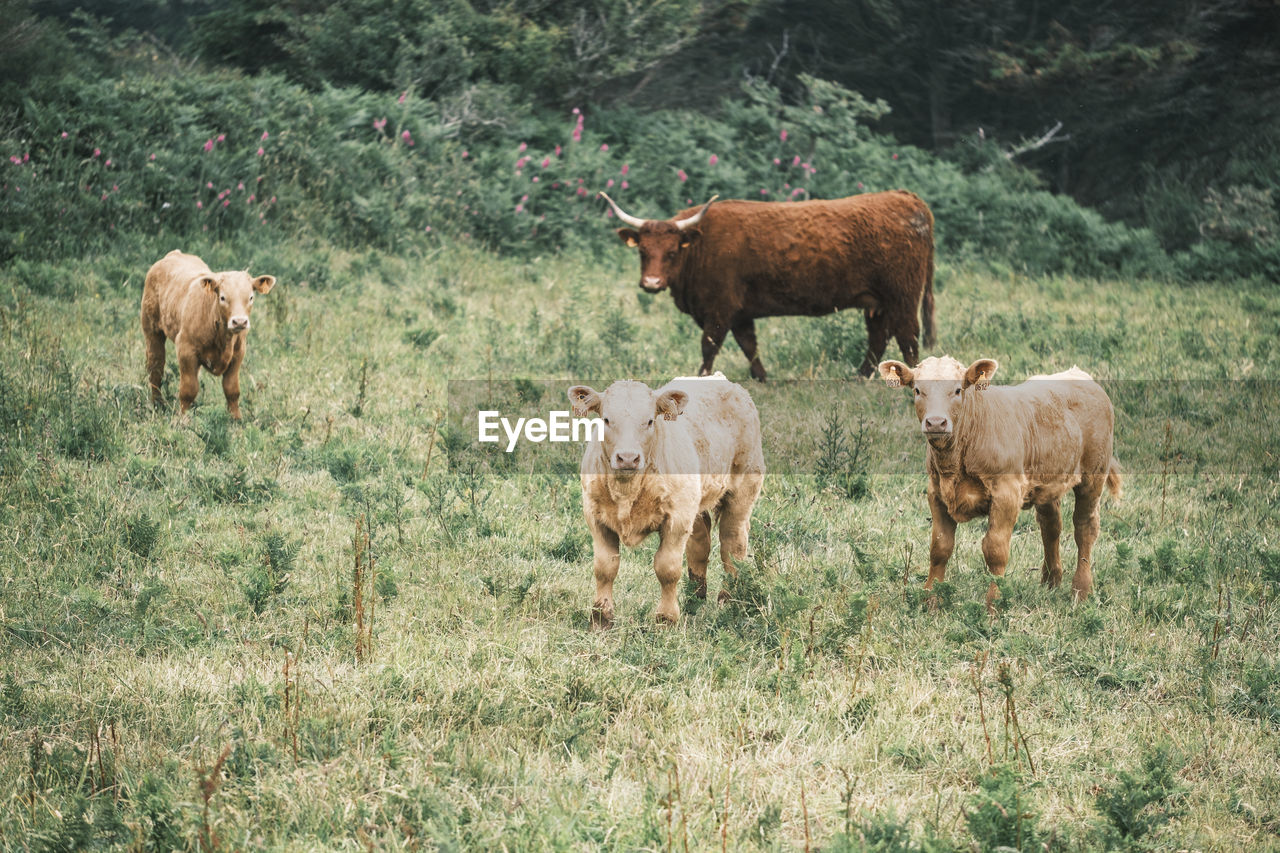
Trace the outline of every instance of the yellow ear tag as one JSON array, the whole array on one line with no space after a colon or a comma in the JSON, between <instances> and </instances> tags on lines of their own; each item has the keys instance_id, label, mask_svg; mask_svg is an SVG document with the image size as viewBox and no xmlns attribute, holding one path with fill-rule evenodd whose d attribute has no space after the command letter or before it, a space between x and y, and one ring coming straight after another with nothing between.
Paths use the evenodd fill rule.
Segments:
<instances>
[{"instance_id":1,"label":"yellow ear tag","mask_svg":"<svg viewBox=\"0 0 1280 853\"><path fill-rule=\"evenodd\" d=\"M898 388L901 386L901 382L898 377L894 376L895 377L886 378L886 384L891 388Z\"/></svg>"},{"instance_id":2,"label":"yellow ear tag","mask_svg":"<svg viewBox=\"0 0 1280 853\"><path fill-rule=\"evenodd\" d=\"M985 371L984 371L979 374L977 382L975 384L978 390L987 390L990 384Z\"/></svg>"}]
</instances>

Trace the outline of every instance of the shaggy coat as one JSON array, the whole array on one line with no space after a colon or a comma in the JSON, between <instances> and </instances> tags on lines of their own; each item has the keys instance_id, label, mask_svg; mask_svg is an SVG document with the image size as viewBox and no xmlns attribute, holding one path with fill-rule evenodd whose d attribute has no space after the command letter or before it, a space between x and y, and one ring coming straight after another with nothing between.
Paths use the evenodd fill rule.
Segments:
<instances>
[{"instance_id":1,"label":"shaggy coat","mask_svg":"<svg viewBox=\"0 0 1280 853\"><path fill-rule=\"evenodd\" d=\"M750 363L752 376L763 381L767 373L758 355L754 321L760 318L789 315L819 316L850 308L864 311L868 337L867 351L859 372L871 377L891 335L896 339L905 361L912 366L918 361L919 315L923 306L924 346L935 345L933 281L934 271L933 217L927 205L914 193L898 190L830 200L791 202L720 201L705 207L700 219L696 208L686 209L670 220L645 220L638 229L624 228L617 232L626 245L639 248L642 288L653 293L669 287L677 307L696 321L703 331L701 374L709 374L725 336L730 330Z\"/></svg>"},{"instance_id":2,"label":"shaggy coat","mask_svg":"<svg viewBox=\"0 0 1280 853\"><path fill-rule=\"evenodd\" d=\"M141 306L141 325L146 347L146 359L153 402L159 403L166 356L166 339L174 342L180 370L179 410L185 414L199 391L198 371L200 367L221 378L228 411L232 418L239 418L239 370L246 352L250 313L255 294L269 292L277 279L266 274L252 279L245 271L212 272L199 257L174 250L152 266L146 276Z\"/></svg>"},{"instance_id":3,"label":"shaggy coat","mask_svg":"<svg viewBox=\"0 0 1280 853\"><path fill-rule=\"evenodd\" d=\"M575 386L567 392L577 417L596 411L605 421L603 441L587 443L581 465L583 508L592 535L596 592L592 610L592 626L605 627L613 623L613 583L620 565L619 545L636 546L656 531L661 539L653 564L662 592L655 615L661 620L675 622L680 614L676 593L684 553L700 598L706 595L711 529L718 521L721 559L727 573L735 574L734 561L746 558L751 511L761 489L764 469L758 413L746 390L717 374L713 377L677 379L654 392L641 382L617 381L601 394L586 386Z\"/></svg>"},{"instance_id":4,"label":"shaggy coat","mask_svg":"<svg viewBox=\"0 0 1280 853\"><path fill-rule=\"evenodd\" d=\"M1011 535L1019 510L1035 507L1045 552L1040 581L1054 588L1061 582L1062 570L1059 556L1060 500L1069 490L1075 493L1074 525L1078 556L1072 587L1074 600L1085 599L1092 589L1091 550L1099 532L1099 502L1104 486L1117 496L1121 486L1120 466L1113 454L1113 409L1107 393L1078 366L1057 374L1033 376L1020 385L996 387L987 384L999 366L993 359L979 359L967 368L953 358L928 358L914 370L899 362L886 361L878 368L889 385L913 388L921 428L927 440L928 499L933 521L927 588L944 577L957 523L988 515L989 525L981 547L991 575L1003 576L1008 561ZM994 581L988 591L988 606L999 596Z\"/></svg>"}]
</instances>

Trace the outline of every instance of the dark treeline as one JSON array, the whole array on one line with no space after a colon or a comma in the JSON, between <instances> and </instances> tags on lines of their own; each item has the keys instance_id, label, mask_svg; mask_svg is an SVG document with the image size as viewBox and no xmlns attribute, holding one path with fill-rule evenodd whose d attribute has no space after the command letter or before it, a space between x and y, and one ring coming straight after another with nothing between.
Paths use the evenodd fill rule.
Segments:
<instances>
[{"instance_id":1,"label":"dark treeline","mask_svg":"<svg viewBox=\"0 0 1280 853\"><path fill-rule=\"evenodd\" d=\"M618 116L682 110L719 117L753 85L776 89L785 105L807 104L812 80L827 80L889 108L861 116L871 132L921 149L971 175L1014 166L1040 186L1151 233L1168 252L1194 252L1197 276L1219 265L1205 241L1221 243L1232 270L1269 274L1274 262L1239 264L1240 253L1275 255L1280 154L1280 3L1275 0L1153 0L1135 5L1088 0L1059 4L1019 0L673 0L644 4L615 0L291 0L98 0L0 0L0 71L17 84L0 95L0 107L18 116L29 84L122 51L104 35L132 34L128 52L153 54L179 68L234 68L251 75L274 74L313 93L331 88L412 95L437 105L440 120L464 144L511 140L546 117L580 107ZM619 128L643 123L618 118Z\"/></svg>"}]
</instances>

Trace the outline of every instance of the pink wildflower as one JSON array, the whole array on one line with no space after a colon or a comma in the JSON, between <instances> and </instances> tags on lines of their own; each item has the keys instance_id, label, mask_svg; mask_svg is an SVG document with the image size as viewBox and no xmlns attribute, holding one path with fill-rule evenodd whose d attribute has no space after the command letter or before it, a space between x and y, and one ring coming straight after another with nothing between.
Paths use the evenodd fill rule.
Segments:
<instances>
[{"instance_id":1,"label":"pink wildflower","mask_svg":"<svg viewBox=\"0 0 1280 853\"><path fill-rule=\"evenodd\" d=\"M61 138L64 139L68 138L68 134L66 131L62 131L64 132L61 132Z\"/></svg>"},{"instance_id":2,"label":"pink wildflower","mask_svg":"<svg viewBox=\"0 0 1280 853\"><path fill-rule=\"evenodd\" d=\"M197 209L202 209L203 205L202 201L197 201L196 204Z\"/></svg>"},{"instance_id":3,"label":"pink wildflower","mask_svg":"<svg viewBox=\"0 0 1280 853\"><path fill-rule=\"evenodd\" d=\"M582 130L581 126L577 126L574 130L571 135L574 142L581 142Z\"/></svg>"},{"instance_id":4,"label":"pink wildflower","mask_svg":"<svg viewBox=\"0 0 1280 853\"><path fill-rule=\"evenodd\" d=\"M113 164L111 159L107 159L104 163L105 167L109 167Z\"/></svg>"},{"instance_id":5,"label":"pink wildflower","mask_svg":"<svg viewBox=\"0 0 1280 853\"><path fill-rule=\"evenodd\" d=\"M259 149L257 149L256 155L260 157L264 156L265 152L263 147L259 147Z\"/></svg>"},{"instance_id":6,"label":"pink wildflower","mask_svg":"<svg viewBox=\"0 0 1280 853\"><path fill-rule=\"evenodd\" d=\"M682 183L687 181L688 177L684 170L681 169L677 171L677 176Z\"/></svg>"},{"instance_id":7,"label":"pink wildflower","mask_svg":"<svg viewBox=\"0 0 1280 853\"><path fill-rule=\"evenodd\" d=\"M224 142L226 138L226 134L220 134L217 138L217 142L222 143L220 142Z\"/></svg>"},{"instance_id":8,"label":"pink wildflower","mask_svg":"<svg viewBox=\"0 0 1280 853\"><path fill-rule=\"evenodd\" d=\"M709 156L709 165L713 166L717 165L718 161L718 157L715 153Z\"/></svg>"},{"instance_id":9,"label":"pink wildflower","mask_svg":"<svg viewBox=\"0 0 1280 853\"><path fill-rule=\"evenodd\" d=\"M518 148L518 153L522 153L527 150L528 147L526 142L521 142Z\"/></svg>"},{"instance_id":10,"label":"pink wildflower","mask_svg":"<svg viewBox=\"0 0 1280 853\"><path fill-rule=\"evenodd\" d=\"M862 182L857 182L856 187L860 190L864 188L864 186Z\"/></svg>"},{"instance_id":11,"label":"pink wildflower","mask_svg":"<svg viewBox=\"0 0 1280 853\"><path fill-rule=\"evenodd\" d=\"M578 196L583 197L587 196L587 191L585 187L578 187L577 192L576 190Z\"/></svg>"},{"instance_id":12,"label":"pink wildflower","mask_svg":"<svg viewBox=\"0 0 1280 853\"><path fill-rule=\"evenodd\" d=\"M607 143L603 143L600 147L600 151L605 152L609 151L609 147Z\"/></svg>"},{"instance_id":13,"label":"pink wildflower","mask_svg":"<svg viewBox=\"0 0 1280 853\"><path fill-rule=\"evenodd\" d=\"M113 192L117 192L120 190L119 189L118 185L114 184L113 183L112 190Z\"/></svg>"},{"instance_id":14,"label":"pink wildflower","mask_svg":"<svg viewBox=\"0 0 1280 853\"><path fill-rule=\"evenodd\" d=\"M777 166L781 164L781 162L780 158L773 158L773 163L776 167Z\"/></svg>"},{"instance_id":15,"label":"pink wildflower","mask_svg":"<svg viewBox=\"0 0 1280 853\"><path fill-rule=\"evenodd\" d=\"M561 156L562 151L562 147L560 145L556 145L554 153L557 158Z\"/></svg>"},{"instance_id":16,"label":"pink wildflower","mask_svg":"<svg viewBox=\"0 0 1280 853\"><path fill-rule=\"evenodd\" d=\"M99 148L95 148L93 153L93 157L96 158L101 155L101 151Z\"/></svg>"},{"instance_id":17,"label":"pink wildflower","mask_svg":"<svg viewBox=\"0 0 1280 853\"><path fill-rule=\"evenodd\" d=\"M607 180L606 188L611 188L613 187L615 183L614 179L611 178Z\"/></svg>"},{"instance_id":18,"label":"pink wildflower","mask_svg":"<svg viewBox=\"0 0 1280 853\"><path fill-rule=\"evenodd\" d=\"M224 208L230 205L230 200L226 198L223 202L223 204Z\"/></svg>"},{"instance_id":19,"label":"pink wildflower","mask_svg":"<svg viewBox=\"0 0 1280 853\"><path fill-rule=\"evenodd\" d=\"M515 208L515 213L519 214L520 213L524 212L524 208L523 204L517 204Z\"/></svg>"},{"instance_id":20,"label":"pink wildflower","mask_svg":"<svg viewBox=\"0 0 1280 853\"><path fill-rule=\"evenodd\" d=\"M791 165L794 167L799 165L801 161L800 155L796 155L793 160Z\"/></svg>"},{"instance_id":21,"label":"pink wildflower","mask_svg":"<svg viewBox=\"0 0 1280 853\"><path fill-rule=\"evenodd\" d=\"M153 162L156 158L156 153L151 153L149 159Z\"/></svg>"},{"instance_id":22,"label":"pink wildflower","mask_svg":"<svg viewBox=\"0 0 1280 853\"><path fill-rule=\"evenodd\" d=\"M620 174L624 176L628 175L629 169L629 164L624 164L620 170Z\"/></svg>"},{"instance_id":23,"label":"pink wildflower","mask_svg":"<svg viewBox=\"0 0 1280 853\"><path fill-rule=\"evenodd\" d=\"M373 120L373 125L374 129L381 131L384 129L387 122L387 120L384 116L383 118ZM265 134L264 137L265 140Z\"/></svg>"},{"instance_id":24,"label":"pink wildflower","mask_svg":"<svg viewBox=\"0 0 1280 853\"><path fill-rule=\"evenodd\" d=\"M892 156L893 161L894 160L897 160L899 157L900 156L896 153L895 152Z\"/></svg>"},{"instance_id":25,"label":"pink wildflower","mask_svg":"<svg viewBox=\"0 0 1280 853\"><path fill-rule=\"evenodd\" d=\"M524 194L524 196L523 194L520 201L522 202L522 203L527 201L529 197L528 194Z\"/></svg>"},{"instance_id":26,"label":"pink wildflower","mask_svg":"<svg viewBox=\"0 0 1280 853\"><path fill-rule=\"evenodd\" d=\"M784 142L787 140L788 136L786 129L781 129L779 137L780 137L780 141Z\"/></svg>"},{"instance_id":27,"label":"pink wildflower","mask_svg":"<svg viewBox=\"0 0 1280 853\"><path fill-rule=\"evenodd\" d=\"M260 137L260 141L266 141L269 137L269 133L265 130Z\"/></svg>"},{"instance_id":28,"label":"pink wildflower","mask_svg":"<svg viewBox=\"0 0 1280 853\"><path fill-rule=\"evenodd\" d=\"M213 189L214 184L210 181L211 182L207 182L206 187L208 189Z\"/></svg>"},{"instance_id":29,"label":"pink wildflower","mask_svg":"<svg viewBox=\"0 0 1280 853\"><path fill-rule=\"evenodd\" d=\"M203 149L206 153L210 152L213 148L214 143L212 137L205 142Z\"/></svg>"},{"instance_id":30,"label":"pink wildflower","mask_svg":"<svg viewBox=\"0 0 1280 853\"><path fill-rule=\"evenodd\" d=\"M462 158L465 159L469 157L469 152L468 150L464 150L461 155Z\"/></svg>"},{"instance_id":31,"label":"pink wildflower","mask_svg":"<svg viewBox=\"0 0 1280 853\"><path fill-rule=\"evenodd\" d=\"M578 107L574 107L572 111L573 116L574 115L581 115L580 110Z\"/></svg>"},{"instance_id":32,"label":"pink wildflower","mask_svg":"<svg viewBox=\"0 0 1280 853\"><path fill-rule=\"evenodd\" d=\"M629 182L625 180L620 183L621 189L625 190L629 188Z\"/></svg>"},{"instance_id":33,"label":"pink wildflower","mask_svg":"<svg viewBox=\"0 0 1280 853\"><path fill-rule=\"evenodd\" d=\"M768 195L769 191L765 188L761 188L759 192L762 196Z\"/></svg>"},{"instance_id":34,"label":"pink wildflower","mask_svg":"<svg viewBox=\"0 0 1280 853\"><path fill-rule=\"evenodd\" d=\"M534 184L535 183L539 182L540 179L539 176L533 176L531 180Z\"/></svg>"},{"instance_id":35,"label":"pink wildflower","mask_svg":"<svg viewBox=\"0 0 1280 853\"><path fill-rule=\"evenodd\" d=\"M550 158L546 156L542 162L541 160L541 167L545 169L545 168L549 167L550 163Z\"/></svg>"},{"instance_id":36,"label":"pink wildflower","mask_svg":"<svg viewBox=\"0 0 1280 853\"><path fill-rule=\"evenodd\" d=\"M245 188L243 181L239 182L237 186L237 190L242 191L245 189Z\"/></svg>"},{"instance_id":37,"label":"pink wildflower","mask_svg":"<svg viewBox=\"0 0 1280 853\"><path fill-rule=\"evenodd\" d=\"M405 90L400 95L398 99L398 103L403 104L407 96L408 92L409 91Z\"/></svg>"}]
</instances>

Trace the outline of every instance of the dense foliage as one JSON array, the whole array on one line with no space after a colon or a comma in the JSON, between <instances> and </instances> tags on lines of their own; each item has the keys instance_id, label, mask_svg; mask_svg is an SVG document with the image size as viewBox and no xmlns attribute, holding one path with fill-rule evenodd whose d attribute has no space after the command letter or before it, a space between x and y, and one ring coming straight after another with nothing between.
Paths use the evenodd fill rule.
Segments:
<instances>
[{"instance_id":1,"label":"dense foliage","mask_svg":"<svg viewBox=\"0 0 1280 853\"><path fill-rule=\"evenodd\" d=\"M185 31L199 56L240 65L253 75L197 64L153 35L121 34L78 12L69 26L33 15L17 0L8 0L7 61L19 84L0 98L9 118L1 127L0 258L50 258L96 250L127 229L175 245L198 233L224 237L267 231L352 246L396 247L444 239L474 240L508 251L533 254L573 247L603 248L613 240L600 189L642 216L662 217L712 196L791 201L902 187L919 193L935 210L940 253L1028 271L1221 278L1280 272L1275 205L1269 188L1242 184L1208 194L1198 216L1196 241L1171 260L1153 232L1110 222L1066 197L1048 192L995 141L975 139L943 158L876 131L893 106L808 75L775 86L758 76L726 93L711 110L678 105L656 109L585 98L591 86L568 83L624 78L658 53L625 34L630 26L672 45L695 39L699 17L681 6L659 4L647 13L663 21L625 17L621 3L598 13L609 60L587 61L582 7L519 15L511 5L484 12L470 5L404 4L392 14L352 2L276 10L244 2L190 16ZM264 27L260 38L234 28Z\"/></svg>"}]
</instances>

